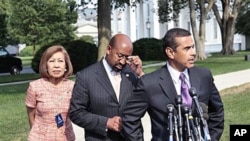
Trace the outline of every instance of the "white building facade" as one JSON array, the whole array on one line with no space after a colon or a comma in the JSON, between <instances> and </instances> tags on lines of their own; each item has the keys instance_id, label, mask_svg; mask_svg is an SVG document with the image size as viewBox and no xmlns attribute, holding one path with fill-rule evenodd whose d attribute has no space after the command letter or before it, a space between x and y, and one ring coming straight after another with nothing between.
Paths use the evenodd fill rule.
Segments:
<instances>
[{"instance_id":1,"label":"white building facade","mask_svg":"<svg viewBox=\"0 0 250 141\"><path fill-rule=\"evenodd\" d=\"M170 22L162 24L158 22L159 20L157 10L158 12L158 0L145 0L141 3L138 3L133 6L127 6L126 8L116 9L112 9L111 21L112 35L119 33L123 33L129 36L133 42L139 39L144 38L154 38L161 39L169 28L178 27L184 28L191 31L189 14L188 9L182 10L179 16L178 23ZM205 43L206 47L205 52L218 52L222 50L221 41L221 37L220 30L215 17L211 17L206 24L206 41ZM244 36L239 35L235 35L234 42L234 46L235 50L245 50L245 40ZM77 36L84 35L91 35L86 32L88 32L95 36L94 38L97 38L97 33L95 34L82 26L80 27L85 30L77 31L82 33ZM90 21L92 22L91 29L96 23L96 29L92 29L90 30L97 31L97 25L96 20L91 20L87 21L81 23L87 23ZM96 17L96 11L92 10L90 13L93 15L86 16L85 20L92 16ZM82 17L80 21L82 21L85 17Z\"/></svg>"}]
</instances>

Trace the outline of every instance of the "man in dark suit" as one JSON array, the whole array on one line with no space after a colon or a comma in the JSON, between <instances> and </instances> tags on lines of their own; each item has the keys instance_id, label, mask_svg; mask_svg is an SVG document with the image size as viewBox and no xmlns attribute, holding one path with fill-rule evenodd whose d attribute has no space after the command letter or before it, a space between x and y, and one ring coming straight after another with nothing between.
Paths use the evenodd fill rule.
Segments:
<instances>
[{"instance_id":1,"label":"man in dark suit","mask_svg":"<svg viewBox=\"0 0 250 141\"><path fill-rule=\"evenodd\" d=\"M120 134L121 126L121 114L126 103L127 103L127 99L131 96L133 89L137 82L138 78L144 74L142 70L142 62L138 56L131 56L133 49L133 45L129 37L123 34L117 34L111 39L106 51L106 55L98 62L84 69L77 73L76 78L75 86L74 86L72 98L70 106L70 111L69 115L72 122L81 127L85 128L85 137L86 141L123 141L124 137Z\"/></svg>"},{"instance_id":2,"label":"man in dark suit","mask_svg":"<svg viewBox=\"0 0 250 141\"><path fill-rule=\"evenodd\" d=\"M151 73L143 75L138 83L138 85L130 99L129 99L122 115L122 121L123 127L122 131L127 141L143 141L143 133L140 124L140 120L147 111L151 120L151 125L152 141L166 141L170 140L168 120L169 112L167 105L172 104L177 112L178 107L177 98L183 95L181 91L181 81L179 77L182 72L185 76L185 83L187 83L189 88L193 87L197 89L197 93L198 101L204 103L208 106L208 117L207 122L210 135L212 141L219 141L224 128L224 110L220 95L213 81L214 81L212 74L208 69L194 66L196 56L193 39L189 31L179 28L173 28L167 32L163 39L163 50L167 59L166 64L159 69ZM184 104L191 104L190 109L194 106L194 102L191 96L191 102ZM188 139L183 137L182 135L183 141ZM175 136L179 137L179 133ZM182 98L183 101L186 101Z\"/></svg>"}]
</instances>

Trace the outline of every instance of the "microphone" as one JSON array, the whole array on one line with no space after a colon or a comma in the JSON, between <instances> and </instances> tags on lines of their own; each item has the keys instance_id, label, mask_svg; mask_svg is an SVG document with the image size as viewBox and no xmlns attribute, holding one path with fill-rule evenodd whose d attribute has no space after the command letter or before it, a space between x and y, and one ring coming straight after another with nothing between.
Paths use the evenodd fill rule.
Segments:
<instances>
[{"instance_id":1,"label":"microphone","mask_svg":"<svg viewBox=\"0 0 250 141\"><path fill-rule=\"evenodd\" d=\"M201 108L203 113L202 114L204 119L207 120L209 119L208 112L208 108L206 104L202 102L199 102L199 104Z\"/></svg>"},{"instance_id":2,"label":"microphone","mask_svg":"<svg viewBox=\"0 0 250 141\"><path fill-rule=\"evenodd\" d=\"M182 99L181 95L178 95L176 101L178 110L176 111L178 112L177 116L178 120L177 121L178 125L179 137L179 141L183 141L183 137L182 124L183 126L182 120L181 107L182 103Z\"/></svg>"},{"instance_id":3,"label":"microphone","mask_svg":"<svg viewBox=\"0 0 250 141\"><path fill-rule=\"evenodd\" d=\"M177 117L175 112L174 119L174 128L176 137L176 141L179 141L179 134L177 122Z\"/></svg>"},{"instance_id":4,"label":"microphone","mask_svg":"<svg viewBox=\"0 0 250 141\"><path fill-rule=\"evenodd\" d=\"M169 135L169 141L173 141L173 121L174 115L173 117L174 113L173 115L174 111L174 105L170 104L168 104L167 107L168 117L168 121Z\"/></svg>"},{"instance_id":5,"label":"microphone","mask_svg":"<svg viewBox=\"0 0 250 141\"><path fill-rule=\"evenodd\" d=\"M198 137L198 141L203 141L201 130L201 128L199 122L199 118L198 117L194 117L194 124L197 129Z\"/></svg>"},{"instance_id":6,"label":"microphone","mask_svg":"<svg viewBox=\"0 0 250 141\"><path fill-rule=\"evenodd\" d=\"M210 141L211 139L211 137L210 137L207 123L203 116L203 112L201 107L198 101L197 94L197 92L195 88L193 87L192 86L189 90L189 92L191 96L193 99L196 109L198 116L201 120L202 123L205 141Z\"/></svg>"},{"instance_id":7,"label":"microphone","mask_svg":"<svg viewBox=\"0 0 250 141\"><path fill-rule=\"evenodd\" d=\"M189 121L193 136L193 140L196 141L200 141L201 139L200 140L201 135L200 137L199 134L198 129L194 123L194 118L192 114L192 110L190 108L188 115L188 117Z\"/></svg>"},{"instance_id":8,"label":"microphone","mask_svg":"<svg viewBox=\"0 0 250 141\"><path fill-rule=\"evenodd\" d=\"M189 112L190 110L188 105L182 105L182 110L184 114L186 129L186 140L188 141L192 141L192 137L191 132L189 121Z\"/></svg>"}]
</instances>

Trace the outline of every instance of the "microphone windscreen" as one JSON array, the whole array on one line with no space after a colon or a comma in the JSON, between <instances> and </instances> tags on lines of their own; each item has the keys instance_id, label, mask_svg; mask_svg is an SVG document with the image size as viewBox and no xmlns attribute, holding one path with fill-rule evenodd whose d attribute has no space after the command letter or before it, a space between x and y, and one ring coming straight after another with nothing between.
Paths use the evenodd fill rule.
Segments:
<instances>
[{"instance_id":1,"label":"microphone windscreen","mask_svg":"<svg viewBox=\"0 0 250 141\"><path fill-rule=\"evenodd\" d=\"M174 110L174 105L172 104L168 104L167 107L167 111L169 112L173 112Z\"/></svg>"},{"instance_id":2,"label":"microphone windscreen","mask_svg":"<svg viewBox=\"0 0 250 141\"><path fill-rule=\"evenodd\" d=\"M189 93L191 97L197 96L197 91L195 87L191 87L190 89L189 87Z\"/></svg>"},{"instance_id":3,"label":"microphone windscreen","mask_svg":"<svg viewBox=\"0 0 250 141\"><path fill-rule=\"evenodd\" d=\"M202 113L201 113L204 119L207 120L208 120L209 116L208 115L208 107L205 103L201 102L199 102L199 103L201 110ZM199 115L198 110L197 112L197 107L193 105L191 110L192 112L194 117L198 117Z\"/></svg>"},{"instance_id":4,"label":"microphone windscreen","mask_svg":"<svg viewBox=\"0 0 250 141\"><path fill-rule=\"evenodd\" d=\"M189 113L190 109L191 108L187 105L185 104L182 104L181 108L184 113Z\"/></svg>"},{"instance_id":5,"label":"microphone windscreen","mask_svg":"<svg viewBox=\"0 0 250 141\"><path fill-rule=\"evenodd\" d=\"M201 108L203 112L203 118L206 120L208 120L209 116L208 115L208 107L205 103L201 102L199 102Z\"/></svg>"},{"instance_id":6,"label":"microphone windscreen","mask_svg":"<svg viewBox=\"0 0 250 141\"><path fill-rule=\"evenodd\" d=\"M167 112L170 113L170 112L174 114L175 116L177 113L177 112L174 105L172 104L168 104L167 107Z\"/></svg>"}]
</instances>

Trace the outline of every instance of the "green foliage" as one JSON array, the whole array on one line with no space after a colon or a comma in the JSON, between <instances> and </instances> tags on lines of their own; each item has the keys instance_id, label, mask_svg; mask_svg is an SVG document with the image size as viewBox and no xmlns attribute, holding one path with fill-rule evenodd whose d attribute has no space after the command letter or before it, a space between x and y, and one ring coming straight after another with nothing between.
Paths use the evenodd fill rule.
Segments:
<instances>
[{"instance_id":1,"label":"green foliage","mask_svg":"<svg viewBox=\"0 0 250 141\"><path fill-rule=\"evenodd\" d=\"M1 14L0 12L0 46L6 46L7 45L6 42L7 36L6 38L7 34L7 30L6 25L7 27L6 22L6 14Z\"/></svg>"},{"instance_id":2,"label":"green foliage","mask_svg":"<svg viewBox=\"0 0 250 141\"><path fill-rule=\"evenodd\" d=\"M248 9L246 12L242 13L239 14L237 18L235 28L235 32L241 34L246 35L250 35L250 22L249 24L250 18L250 12Z\"/></svg>"},{"instance_id":3,"label":"green foliage","mask_svg":"<svg viewBox=\"0 0 250 141\"><path fill-rule=\"evenodd\" d=\"M10 0L1 0L0 3L0 46L3 46L4 47L8 45L8 44L12 44L14 43L10 37L8 33L7 28L8 15L7 10L9 6L9 2L8 1Z\"/></svg>"},{"instance_id":4,"label":"green foliage","mask_svg":"<svg viewBox=\"0 0 250 141\"><path fill-rule=\"evenodd\" d=\"M49 47L53 45L60 44L65 47L65 48L68 52L73 66L74 73L96 62L97 60L97 53L98 49L95 44L93 44L80 40L75 40L77 41L65 42L54 42L50 44L43 46L39 49L32 60L31 66L33 70L37 73L39 73L39 65L41 57L45 50Z\"/></svg>"},{"instance_id":5,"label":"green foliage","mask_svg":"<svg viewBox=\"0 0 250 141\"><path fill-rule=\"evenodd\" d=\"M77 13L74 6L75 3L70 0L68 3L64 1L58 0L41 0L37 1L21 0L12 0L10 5L12 6L9 9L10 17L8 23L8 30L11 36L12 37L17 40L28 45L43 44L47 42L51 42L57 40L69 40L74 38L74 33L75 27L73 27L72 23L75 23L77 19Z\"/></svg>"},{"instance_id":6,"label":"green foliage","mask_svg":"<svg viewBox=\"0 0 250 141\"><path fill-rule=\"evenodd\" d=\"M82 40L86 42L94 44L94 40L93 36L88 35L84 35L80 37L79 40Z\"/></svg>"},{"instance_id":7,"label":"green foliage","mask_svg":"<svg viewBox=\"0 0 250 141\"><path fill-rule=\"evenodd\" d=\"M165 58L162 49L162 40L157 39L153 38L143 38L134 42L133 45L134 47L133 54L140 56L140 58L144 61L160 60L164 60Z\"/></svg>"},{"instance_id":8,"label":"green foliage","mask_svg":"<svg viewBox=\"0 0 250 141\"><path fill-rule=\"evenodd\" d=\"M80 40L76 40L71 42L62 44L66 49L68 52L70 56L74 71L74 74L84 68L96 62L97 60L97 55L98 49L95 44L93 44Z\"/></svg>"},{"instance_id":9,"label":"green foliage","mask_svg":"<svg viewBox=\"0 0 250 141\"><path fill-rule=\"evenodd\" d=\"M172 20L176 21L176 19L177 19L181 9L182 9L187 6L188 2L188 0L158 0L158 10L159 22L164 23L169 21Z\"/></svg>"}]
</instances>

